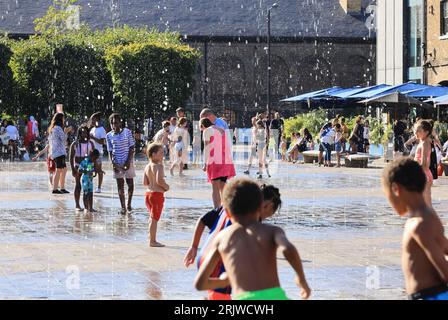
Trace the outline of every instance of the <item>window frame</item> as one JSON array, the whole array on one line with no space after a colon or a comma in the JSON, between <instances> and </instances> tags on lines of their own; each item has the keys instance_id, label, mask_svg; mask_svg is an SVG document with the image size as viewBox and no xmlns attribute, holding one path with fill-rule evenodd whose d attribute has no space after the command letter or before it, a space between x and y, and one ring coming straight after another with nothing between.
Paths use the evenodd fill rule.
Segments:
<instances>
[{"instance_id":1,"label":"window frame","mask_svg":"<svg viewBox=\"0 0 448 320\"><path fill-rule=\"evenodd\" d=\"M448 0L444 0L440 1L440 33L441 37L448 37ZM446 14L445 12L446 10Z\"/></svg>"}]
</instances>

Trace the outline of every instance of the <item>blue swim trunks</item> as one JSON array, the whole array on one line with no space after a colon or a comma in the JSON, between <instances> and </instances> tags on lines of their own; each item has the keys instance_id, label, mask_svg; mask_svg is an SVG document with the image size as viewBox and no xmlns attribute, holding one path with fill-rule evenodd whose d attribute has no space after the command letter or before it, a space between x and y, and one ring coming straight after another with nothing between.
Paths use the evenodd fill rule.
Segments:
<instances>
[{"instance_id":1,"label":"blue swim trunks","mask_svg":"<svg viewBox=\"0 0 448 320\"><path fill-rule=\"evenodd\" d=\"M441 285L421 290L418 292L411 294L409 297L410 300L448 300L448 284L441 284Z\"/></svg>"},{"instance_id":2,"label":"blue swim trunks","mask_svg":"<svg viewBox=\"0 0 448 320\"><path fill-rule=\"evenodd\" d=\"M444 292L431 296L424 297L423 300L447 300L448 302L448 291Z\"/></svg>"},{"instance_id":3,"label":"blue swim trunks","mask_svg":"<svg viewBox=\"0 0 448 320\"><path fill-rule=\"evenodd\" d=\"M93 193L93 176L90 174L84 174L83 173L81 182L82 186L82 190L84 194L89 193Z\"/></svg>"}]
</instances>

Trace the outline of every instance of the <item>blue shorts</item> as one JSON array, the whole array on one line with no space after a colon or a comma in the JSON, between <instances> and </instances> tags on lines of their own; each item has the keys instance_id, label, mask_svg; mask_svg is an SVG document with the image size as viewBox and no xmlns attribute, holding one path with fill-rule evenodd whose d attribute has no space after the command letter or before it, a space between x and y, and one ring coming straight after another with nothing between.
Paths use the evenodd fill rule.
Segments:
<instances>
[{"instance_id":1,"label":"blue shorts","mask_svg":"<svg viewBox=\"0 0 448 320\"><path fill-rule=\"evenodd\" d=\"M448 302L448 291L447 291L445 292L444 292L430 296L427 296L422 299L424 300L447 300Z\"/></svg>"},{"instance_id":2,"label":"blue shorts","mask_svg":"<svg viewBox=\"0 0 448 320\"><path fill-rule=\"evenodd\" d=\"M91 193L93 193L93 177L89 175L83 173L81 181L82 186L82 190L84 194Z\"/></svg>"},{"instance_id":3,"label":"blue shorts","mask_svg":"<svg viewBox=\"0 0 448 320\"><path fill-rule=\"evenodd\" d=\"M448 284L442 284L437 286L421 290L415 293L411 294L408 298L411 300L448 300Z\"/></svg>"}]
</instances>

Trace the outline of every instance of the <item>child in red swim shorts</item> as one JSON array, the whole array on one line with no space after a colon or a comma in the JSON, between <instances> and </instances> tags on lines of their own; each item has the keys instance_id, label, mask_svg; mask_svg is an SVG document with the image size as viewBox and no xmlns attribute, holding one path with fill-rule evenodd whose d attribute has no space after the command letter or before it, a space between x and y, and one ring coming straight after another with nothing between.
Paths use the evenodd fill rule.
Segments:
<instances>
[{"instance_id":1,"label":"child in red swim shorts","mask_svg":"<svg viewBox=\"0 0 448 320\"><path fill-rule=\"evenodd\" d=\"M156 241L157 224L160 219L163 210L164 202L164 193L169 190L169 186L165 181L163 164L164 152L163 145L156 143L151 143L147 149L147 155L149 162L145 169L143 181L143 185L148 188L145 194L145 202L149 212L151 219L149 227L149 245L152 247L163 247L164 245Z\"/></svg>"}]
</instances>

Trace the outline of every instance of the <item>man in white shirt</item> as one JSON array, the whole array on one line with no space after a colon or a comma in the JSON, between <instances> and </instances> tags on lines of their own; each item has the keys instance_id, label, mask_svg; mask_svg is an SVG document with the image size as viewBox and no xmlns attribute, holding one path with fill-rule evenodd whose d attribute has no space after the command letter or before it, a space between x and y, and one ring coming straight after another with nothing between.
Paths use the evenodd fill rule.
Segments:
<instances>
[{"instance_id":1,"label":"man in white shirt","mask_svg":"<svg viewBox=\"0 0 448 320\"><path fill-rule=\"evenodd\" d=\"M8 143L9 148L11 153L10 156L11 162L12 160L13 162L16 157L18 151L17 148L17 142L19 139L19 133L18 129L14 125L12 121L8 121L8 126L6 127L4 137L5 135L5 139Z\"/></svg>"},{"instance_id":2,"label":"man in white shirt","mask_svg":"<svg viewBox=\"0 0 448 320\"><path fill-rule=\"evenodd\" d=\"M324 166L328 166L331 167L331 159L332 145L334 144L335 140L336 133L333 127L329 126L322 134L320 139L322 145L325 152L325 162Z\"/></svg>"},{"instance_id":3,"label":"man in white shirt","mask_svg":"<svg viewBox=\"0 0 448 320\"><path fill-rule=\"evenodd\" d=\"M101 118L101 114L102 113L98 112L93 114L90 118L90 124L91 128L90 133L91 140L93 141L95 149L99 151L100 155L97 160L98 170L99 170L98 175L98 185L96 193L101 193L101 189L103 181L104 174L102 170L102 165L103 149L106 142L106 138L107 134L105 129L100 122Z\"/></svg>"}]
</instances>

